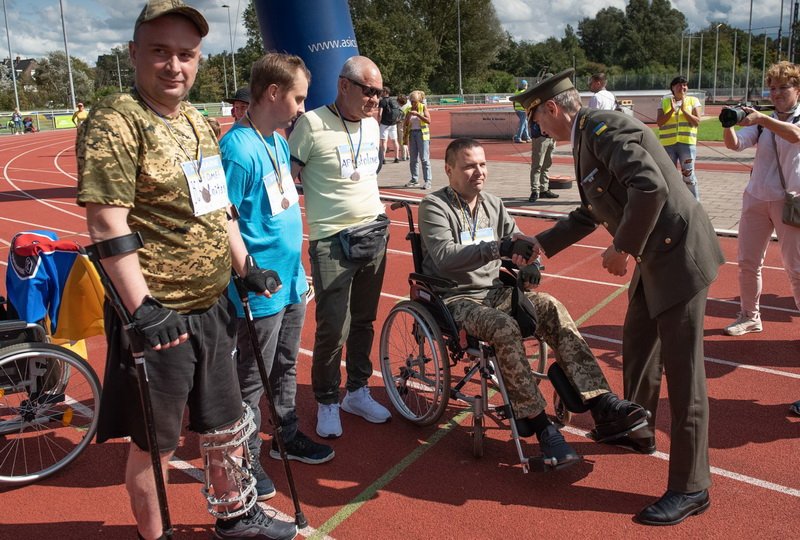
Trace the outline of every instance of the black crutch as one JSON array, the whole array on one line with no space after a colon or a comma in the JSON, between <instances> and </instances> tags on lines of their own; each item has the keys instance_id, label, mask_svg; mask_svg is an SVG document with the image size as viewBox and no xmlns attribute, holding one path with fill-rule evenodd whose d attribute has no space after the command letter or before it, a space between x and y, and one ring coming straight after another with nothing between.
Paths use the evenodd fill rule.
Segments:
<instances>
[{"instance_id":1,"label":"black crutch","mask_svg":"<svg viewBox=\"0 0 800 540\"><path fill-rule=\"evenodd\" d=\"M248 334L267 399L274 429L274 435L284 467L295 511L295 522L299 529L305 528L308 524L301 508L293 478L289 461L287 457L282 434L282 430L275 406L273 394L261 349L258 339L249 302L248 291L241 278L234 274L234 282L243 306ZM268 280L268 290L273 293L278 284L273 283L271 287Z\"/></svg>"},{"instance_id":2,"label":"black crutch","mask_svg":"<svg viewBox=\"0 0 800 540\"><path fill-rule=\"evenodd\" d=\"M173 533L170 518L165 484L156 434L153 411L150 396L144 352L145 343L142 337L134 328L132 316L128 312L100 260L108 257L136 251L145 245L139 233L133 233L128 235L89 245L84 249L97 270L105 289L105 294L121 320L130 344L130 351L136 367L139 393L144 414L145 428L154 476L164 537L172 539Z\"/></svg>"}]
</instances>

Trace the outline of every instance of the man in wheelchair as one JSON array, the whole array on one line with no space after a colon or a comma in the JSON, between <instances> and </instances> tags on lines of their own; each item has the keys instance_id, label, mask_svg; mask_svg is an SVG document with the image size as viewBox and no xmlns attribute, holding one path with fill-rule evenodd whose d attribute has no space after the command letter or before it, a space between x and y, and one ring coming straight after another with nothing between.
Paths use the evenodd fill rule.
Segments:
<instances>
[{"instance_id":1,"label":"man in wheelchair","mask_svg":"<svg viewBox=\"0 0 800 540\"><path fill-rule=\"evenodd\" d=\"M450 185L425 197L420 205L419 220L423 258L423 273L450 279L457 283L457 287L439 290L456 323L468 333L492 345L505 383L519 435L525 437L537 436L544 460L560 469L580 461L580 456L566 441L545 413L546 402L537 385L525 352L520 325L513 315L514 287L504 285L499 278L502 258L508 258L521 267L518 278L526 290L539 285L540 275L531 244L519 230L499 198L483 191L488 174L484 150L476 140L461 138L451 142L446 151L445 170ZM612 392L595 358L565 307L551 295L528 290L519 297L521 306L536 322L535 334L556 352L557 361L569 381L592 414L595 424L592 437L599 442L616 440L645 425L648 413L642 406L621 399Z\"/></svg>"}]
</instances>

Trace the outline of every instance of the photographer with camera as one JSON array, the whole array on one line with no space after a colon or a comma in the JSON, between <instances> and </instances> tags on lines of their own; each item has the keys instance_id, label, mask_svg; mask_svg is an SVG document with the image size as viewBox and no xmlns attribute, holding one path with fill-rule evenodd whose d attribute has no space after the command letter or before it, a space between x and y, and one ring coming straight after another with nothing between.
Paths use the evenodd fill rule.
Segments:
<instances>
[{"instance_id":1,"label":"photographer with camera","mask_svg":"<svg viewBox=\"0 0 800 540\"><path fill-rule=\"evenodd\" d=\"M687 186L696 199L700 201L697 177L695 173L697 135L697 131L700 121L700 102L698 98L688 95L688 82L685 77L679 76L671 80L670 87L673 96L664 98L658 111L656 120L659 128L659 140L673 163L677 162Z\"/></svg>"},{"instance_id":2,"label":"photographer with camera","mask_svg":"<svg viewBox=\"0 0 800 540\"><path fill-rule=\"evenodd\" d=\"M727 148L738 151L757 146L752 173L743 195L742 213L739 225L738 254L740 297L740 309L736 321L724 329L725 334L735 336L762 331L759 302L762 286L761 271L767 247L773 230L777 235L784 265L790 280L795 303L800 310L800 223L797 219L792 223L788 205L794 203L796 212L800 187L800 66L784 61L771 65L765 77L775 111L769 116L761 113L750 107L724 109L720 117L724 127L724 141ZM730 123L735 113L737 124L743 128L737 132Z\"/></svg>"},{"instance_id":3,"label":"photographer with camera","mask_svg":"<svg viewBox=\"0 0 800 540\"><path fill-rule=\"evenodd\" d=\"M532 373L525 351L519 321L513 314L518 307L527 311L536 321L535 335L556 351L556 359L574 388L591 410L598 439L611 439L621 437L646 418L647 412L637 404L620 399L612 392L593 354L566 308L551 295L536 291L541 277L531 238L523 235L499 198L484 190L488 174L484 149L475 139L459 138L450 143L445 152L445 172L449 180L449 185L426 196L420 204L419 223L422 245L424 274L454 280L458 286L440 291L456 323L469 334L492 344L505 382L519 434L524 437L537 436L544 457L555 459L557 469L579 462L580 458L545 414L545 400ZM502 258L509 259L520 267L517 287L504 286L499 276ZM525 289L517 306L513 306L516 288Z\"/></svg>"}]
</instances>

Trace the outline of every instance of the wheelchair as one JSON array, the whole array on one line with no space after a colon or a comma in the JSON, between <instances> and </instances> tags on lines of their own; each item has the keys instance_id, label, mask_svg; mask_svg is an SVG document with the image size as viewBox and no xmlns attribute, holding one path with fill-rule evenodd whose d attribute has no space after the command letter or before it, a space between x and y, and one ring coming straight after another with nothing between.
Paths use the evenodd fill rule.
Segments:
<instances>
[{"instance_id":1,"label":"wheelchair","mask_svg":"<svg viewBox=\"0 0 800 540\"><path fill-rule=\"evenodd\" d=\"M540 458L529 458L524 452L504 383L492 346L458 328L444 302L434 288L451 288L457 284L449 279L422 274L422 253L420 232L416 232L410 206L405 200L391 205L392 210L405 207L408 216L409 232L406 238L410 241L415 272L409 275L410 292L409 299L400 301L390 311L383 324L380 337L380 360L382 376L389 399L395 410L408 421L421 426L431 425L439 421L451 399L464 404L471 409L473 456L480 458L484 454L485 417L490 418L500 425L508 422L524 473L528 473L533 463L539 471L548 467ZM530 354L533 374L537 382L548 379L546 371L548 348L544 342L531 335L526 339L526 349ZM563 425L569 423L572 414L556 391L553 399L556 420ZM513 264L505 262L500 274L505 284L516 286ZM454 372L460 364L465 376L454 382ZM467 393L467 385L480 387L478 393L472 396ZM502 404L492 404L491 399L496 394L500 395Z\"/></svg>"},{"instance_id":2,"label":"wheelchair","mask_svg":"<svg viewBox=\"0 0 800 540\"><path fill-rule=\"evenodd\" d=\"M84 359L70 349L51 343L42 325L14 319L12 307L0 296L0 485L20 485L40 480L57 472L77 458L94 437L97 428L101 386L96 373Z\"/></svg>"}]
</instances>

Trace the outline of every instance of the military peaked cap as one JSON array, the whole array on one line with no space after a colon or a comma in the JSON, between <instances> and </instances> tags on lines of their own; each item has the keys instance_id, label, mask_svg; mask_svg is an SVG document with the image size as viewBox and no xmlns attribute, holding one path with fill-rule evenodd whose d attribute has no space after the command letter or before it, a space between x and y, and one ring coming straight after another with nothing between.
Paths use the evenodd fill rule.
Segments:
<instances>
[{"instance_id":1,"label":"military peaked cap","mask_svg":"<svg viewBox=\"0 0 800 540\"><path fill-rule=\"evenodd\" d=\"M571 79L575 69L570 68L543 80L526 91L515 95L510 98L512 102L518 102L527 110L531 112L539 105L567 90L574 88Z\"/></svg>"}]
</instances>

